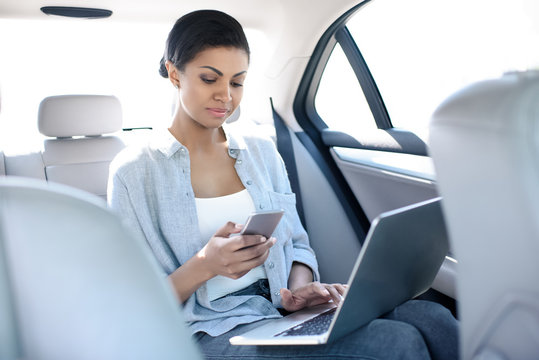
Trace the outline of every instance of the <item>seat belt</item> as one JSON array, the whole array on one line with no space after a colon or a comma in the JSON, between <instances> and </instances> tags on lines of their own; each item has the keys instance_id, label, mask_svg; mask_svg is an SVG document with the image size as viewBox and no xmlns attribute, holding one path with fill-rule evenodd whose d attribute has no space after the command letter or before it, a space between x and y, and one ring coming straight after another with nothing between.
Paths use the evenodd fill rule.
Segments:
<instances>
[{"instance_id":1,"label":"seat belt","mask_svg":"<svg viewBox=\"0 0 539 360\"><path fill-rule=\"evenodd\" d=\"M291 134L289 129L284 121L274 108L272 99L270 98L271 107L272 111L276 135L277 148L285 164L287 171L292 191L296 196L296 207L299 217L304 228L306 227L303 207L299 182Z\"/></svg>"}]
</instances>

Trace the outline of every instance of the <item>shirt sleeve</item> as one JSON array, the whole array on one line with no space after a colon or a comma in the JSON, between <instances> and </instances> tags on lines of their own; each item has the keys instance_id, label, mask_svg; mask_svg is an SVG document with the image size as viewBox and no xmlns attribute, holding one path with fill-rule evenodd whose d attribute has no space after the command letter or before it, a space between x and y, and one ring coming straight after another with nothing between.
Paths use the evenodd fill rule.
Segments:
<instances>
[{"instance_id":1,"label":"shirt sleeve","mask_svg":"<svg viewBox=\"0 0 539 360\"><path fill-rule=\"evenodd\" d=\"M166 278L167 274L162 267L158 265L157 261L151 252L151 249L148 244L143 230L136 213L130 198L128 189L117 172L111 167L108 184L107 193L107 201L109 206L121 219L124 226L139 242L144 248L148 250L149 257L155 268L161 277Z\"/></svg>"}]
</instances>

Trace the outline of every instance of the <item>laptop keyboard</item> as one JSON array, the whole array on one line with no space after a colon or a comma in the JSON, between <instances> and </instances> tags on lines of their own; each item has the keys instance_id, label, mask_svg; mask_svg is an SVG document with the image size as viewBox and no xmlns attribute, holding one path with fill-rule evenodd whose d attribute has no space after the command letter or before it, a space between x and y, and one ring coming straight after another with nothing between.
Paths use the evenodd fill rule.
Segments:
<instances>
[{"instance_id":1,"label":"laptop keyboard","mask_svg":"<svg viewBox=\"0 0 539 360\"><path fill-rule=\"evenodd\" d=\"M320 314L315 317L308 320L282 332L275 335L273 337L282 336L290 336L313 335L317 335L325 333L328 330L337 308L333 308Z\"/></svg>"}]
</instances>

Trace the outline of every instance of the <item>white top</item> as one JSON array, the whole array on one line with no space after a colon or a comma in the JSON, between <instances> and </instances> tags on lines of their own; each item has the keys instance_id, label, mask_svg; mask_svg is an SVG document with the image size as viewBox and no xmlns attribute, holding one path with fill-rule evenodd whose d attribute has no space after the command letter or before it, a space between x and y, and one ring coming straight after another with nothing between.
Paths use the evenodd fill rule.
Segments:
<instances>
[{"instance_id":1,"label":"white top","mask_svg":"<svg viewBox=\"0 0 539 360\"><path fill-rule=\"evenodd\" d=\"M232 194L214 198L195 198L200 232L203 239L209 240L220 227L224 226L226 222L230 221L240 224L245 224L247 217L256 209L247 189L242 190L242 191ZM256 281L267 277L264 267L262 265L253 269L239 279L233 279L218 275L206 282L208 295L210 301L217 299L228 294L244 288Z\"/></svg>"}]
</instances>

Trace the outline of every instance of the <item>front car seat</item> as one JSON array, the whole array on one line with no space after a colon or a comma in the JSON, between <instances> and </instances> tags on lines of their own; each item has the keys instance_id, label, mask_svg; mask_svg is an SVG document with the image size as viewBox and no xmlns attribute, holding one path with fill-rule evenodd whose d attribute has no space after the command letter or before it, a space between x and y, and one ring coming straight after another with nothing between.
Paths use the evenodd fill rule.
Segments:
<instances>
[{"instance_id":1,"label":"front car seat","mask_svg":"<svg viewBox=\"0 0 539 360\"><path fill-rule=\"evenodd\" d=\"M539 108L539 74L536 70L519 73L509 73L499 79L480 82L458 92L443 102L433 115L430 132L431 153L435 167L453 251L458 261L457 278L457 290L461 323L461 353L463 359L539 359Z\"/></svg>"},{"instance_id":2,"label":"front car seat","mask_svg":"<svg viewBox=\"0 0 539 360\"><path fill-rule=\"evenodd\" d=\"M200 359L199 353L184 322L179 305L170 286L160 270L144 239L134 237L115 214L110 211L99 198L77 189L33 179L10 177L0 178L0 261L0 286L9 289L0 296L0 312L12 308L11 321L0 327L0 340L6 347L2 356L15 358L68 360L75 359L101 360L132 359Z\"/></svg>"}]
</instances>

